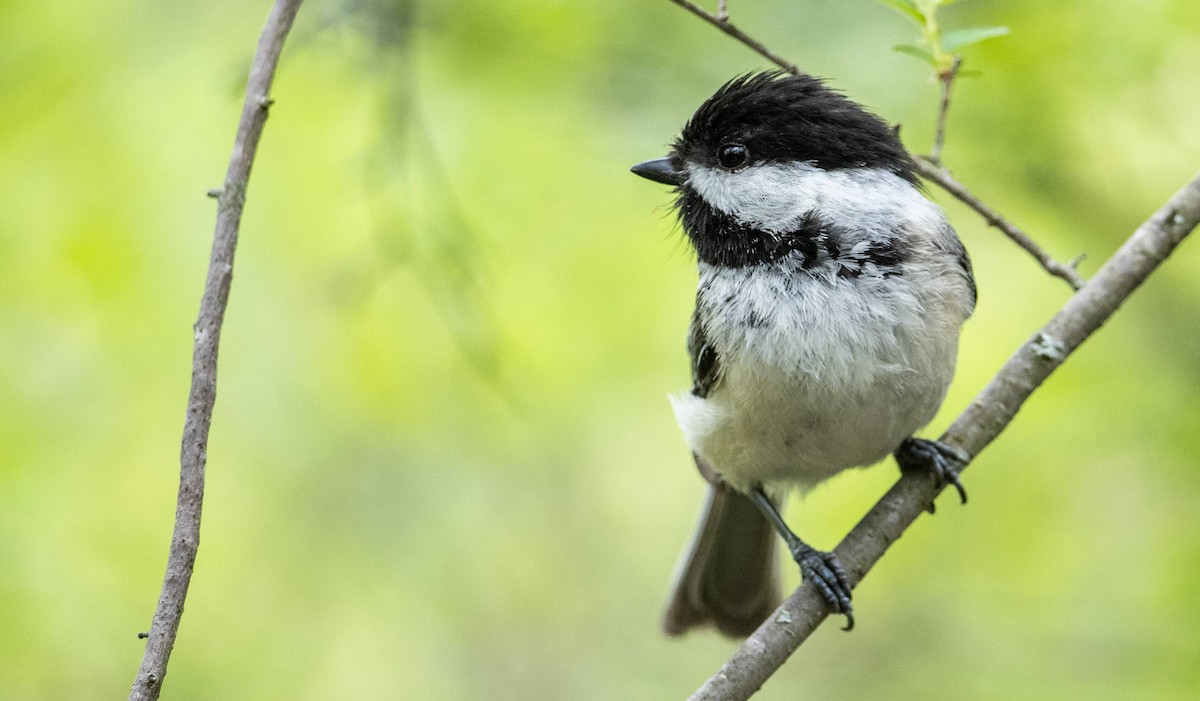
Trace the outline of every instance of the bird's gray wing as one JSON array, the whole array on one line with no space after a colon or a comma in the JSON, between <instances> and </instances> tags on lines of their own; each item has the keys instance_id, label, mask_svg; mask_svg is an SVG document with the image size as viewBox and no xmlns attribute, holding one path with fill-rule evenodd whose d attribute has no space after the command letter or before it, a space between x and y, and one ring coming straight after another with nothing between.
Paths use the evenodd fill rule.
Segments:
<instances>
[{"instance_id":1,"label":"bird's gray wing","mask_svg":"<svg viewBox=\"0 0 1200 701\"><path fill-rule=\"evenodd\" d=\"M964 246L952 228L946 223L940 235L934 237L933 242L936 247L953 257L969 289L971 296L971 309L973 309L977 301L977 291L970 259Z\"/></svg>"},{"instance_id":2,"label":"bird's gray wing","mask_svg":"<svg viewBox=\"0 0 1200 701\"><path fill-rule=\"evenodd\" d=\"M693 384L692 389L692 394L701 398L706 398L720 380L720 361L718 352L714 345L707 339L698 308L693 316L688 334L687 345L691 360Z\"/></svg>"}]
</instances>

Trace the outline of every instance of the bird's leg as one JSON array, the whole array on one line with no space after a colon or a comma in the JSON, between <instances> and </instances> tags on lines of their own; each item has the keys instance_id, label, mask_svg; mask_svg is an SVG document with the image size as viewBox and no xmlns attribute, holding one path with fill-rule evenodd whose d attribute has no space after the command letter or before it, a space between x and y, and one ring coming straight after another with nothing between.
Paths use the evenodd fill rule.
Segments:
<instances>
[{"instance_id":1,"label":"bird's leg","mask_svg":"<svg viewBox=\"0 0 1200 701\"><path fill-rule=\"evenodd\" d=\"M846 616L847 623L843 630L850 630L855 626L851 601L851 586L845 571L834 553L819 551L803 542L786 524L775 505L759 486L749 492L751 500L784 540L793 558L799 566L803 578L814 585L832 611Z\"/></svg>"},{"instance_id":2,"label":"bird's leg","mask_svg":"<svg viewBox=\"0 0 1200 701\"><path fill-rule=\"evenodd\" d=\"M965 464L970 458L958 450L941 442L910 437L901 444L893 455L902 471L921 471L927 473L932 473L940 486L951 485L955 487L963 504L967 503L967 495L958 475L958 467ZM929 508L931 514L933 510L932 503Z\"/></svg>"}]
</instances>

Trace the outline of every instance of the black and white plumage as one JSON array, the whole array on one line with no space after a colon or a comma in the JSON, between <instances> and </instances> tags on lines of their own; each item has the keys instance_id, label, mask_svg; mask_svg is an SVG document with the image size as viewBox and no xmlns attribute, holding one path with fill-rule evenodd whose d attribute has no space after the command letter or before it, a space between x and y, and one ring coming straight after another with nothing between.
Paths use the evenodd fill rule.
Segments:
<instances>
[{"instance_id":1,"label":"black and white plumage","mask_svg":"<svg viewBox=\"0 0 1200 701\"><path fill-rule=\"evenodd\" d=\"M849 584L835 558L806 546L784 525L774 507L790 487L808 488L847 468L873 464L894 453L904 463L927 461L940 476L953 478L942 445L910 438L937 412L953 375L960 327L974 309L975 289L967 254L939 207L921 194L911 161L891 129L881 120L812 77L766 72L737 78L722 87L694 113L668 157L634 166L634 173L676 186L679 219L698 256L699 284L688 344L693 370L693 390L671 398L676 418L711 489L699 530L683 562L663 626L676 635L695 625L712 624L732 636L749 634L778 603L772 525L781 532L804 575L818 586L834 611L851 615Z\"/></svg>"}]
</instances>

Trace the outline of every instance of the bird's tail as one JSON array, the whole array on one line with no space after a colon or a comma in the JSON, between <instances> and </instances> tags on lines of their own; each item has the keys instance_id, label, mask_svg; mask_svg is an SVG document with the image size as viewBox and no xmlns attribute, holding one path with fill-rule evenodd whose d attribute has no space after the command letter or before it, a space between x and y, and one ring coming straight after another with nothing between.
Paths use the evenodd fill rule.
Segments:
<instances>
[{"instance_id":1,"label":"bird's tail","mask_svg":"<svg viewBox=\"0 0 1200 701\"><path fill-rule=\"evenodd\" d=\"M676 580L662 622L664 631L671 636L681 635L693 627L712 624L723 634L736 637L749 636L779 604L778 562L774 531L749 498L720 481L711 485L698 528L677 569Z\"/></svg>"}]
</instances>

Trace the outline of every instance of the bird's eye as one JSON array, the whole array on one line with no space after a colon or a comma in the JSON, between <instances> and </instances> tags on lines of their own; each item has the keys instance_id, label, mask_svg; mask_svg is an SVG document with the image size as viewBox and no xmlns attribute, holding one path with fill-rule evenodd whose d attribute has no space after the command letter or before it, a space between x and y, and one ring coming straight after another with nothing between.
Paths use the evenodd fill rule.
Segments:
<instances>
[{"instance_id":1,"label":"bird's eye","mask_svg":"<svg viewBox=\"0 0 1200 701\"><path fill-rule=\"evenodd\" d=\"M736 143L728 143L723 145L718 149L717 158L720 165L724 168L731 170L744 166L749 160L749 151L744 145Z\"/></svg>"}]
</instances>

